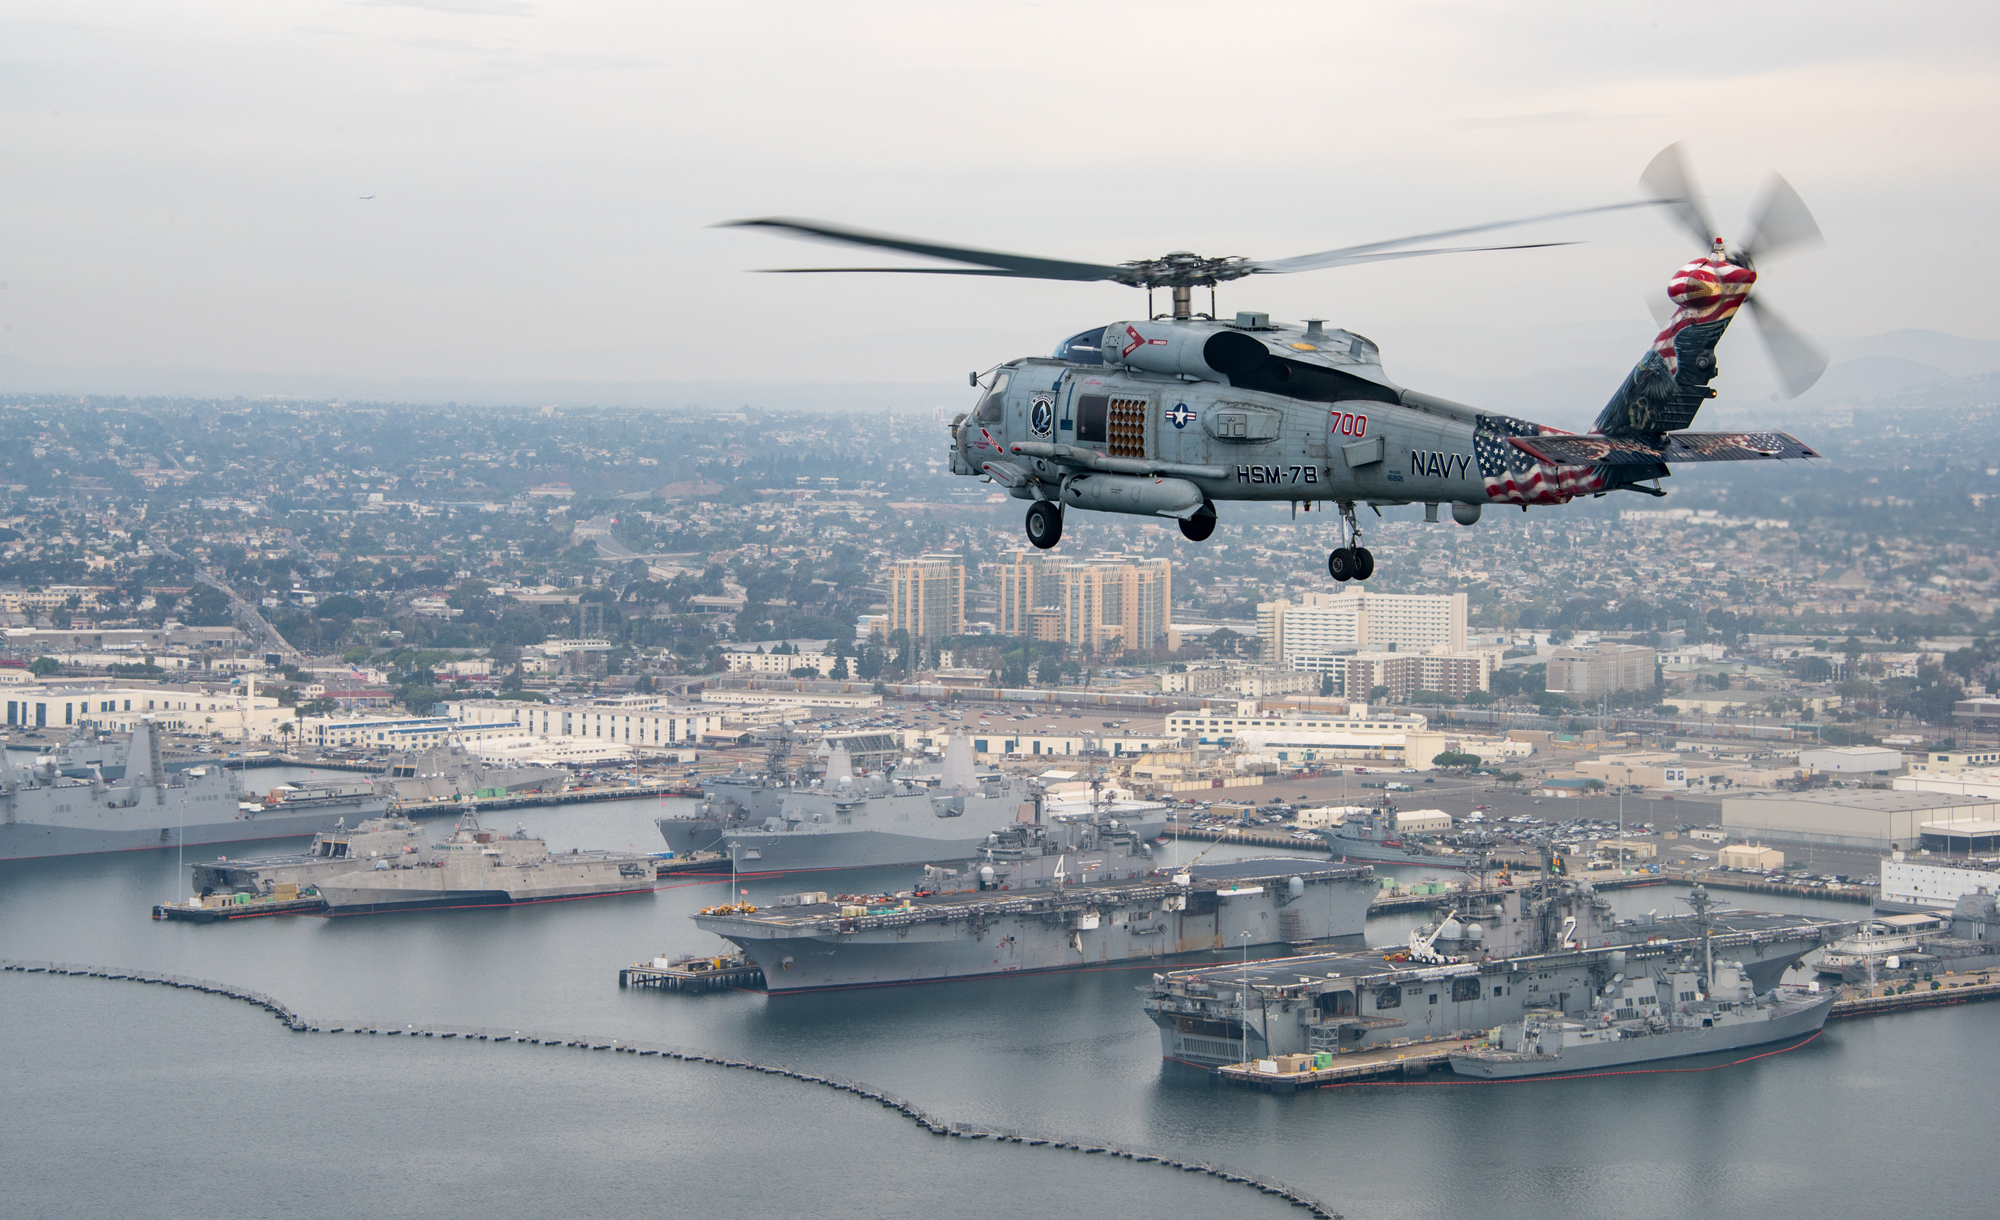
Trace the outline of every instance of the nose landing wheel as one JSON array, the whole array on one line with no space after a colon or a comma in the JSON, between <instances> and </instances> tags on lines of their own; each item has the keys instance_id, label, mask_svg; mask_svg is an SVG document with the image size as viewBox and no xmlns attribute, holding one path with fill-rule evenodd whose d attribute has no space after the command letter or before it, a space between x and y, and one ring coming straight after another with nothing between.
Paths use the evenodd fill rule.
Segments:
<instances>
[{"instance_id":1,"label":"nose landing wheel","mask_svg":"<svg viewBox=\"0 0 2000 1220\"><path fill-rule=\"evenodd\" d=\"M1338 506L1342 522L1343 533L1352 537L1352 543L1343 545L1330 552L1328 559L1328 573L1336 582L1366 581L1376 569L1373 554L1361 544L1361 531L1356 520L1352 502L1342 502Z\"/></svg>"},{"instance_id":2,"label":"nose landing wheel","mask_svg":"<svg viewBox=\"0 0 2000 1220\"><path fill-rule=\"evenodd\" d=\"M1053 548L1060 540L1062 532L1062 512L1058 506L1048 501L1035 501L1028 509L1024 529L1032 545L1043 550Z\"/></svg>"}]
</instances>

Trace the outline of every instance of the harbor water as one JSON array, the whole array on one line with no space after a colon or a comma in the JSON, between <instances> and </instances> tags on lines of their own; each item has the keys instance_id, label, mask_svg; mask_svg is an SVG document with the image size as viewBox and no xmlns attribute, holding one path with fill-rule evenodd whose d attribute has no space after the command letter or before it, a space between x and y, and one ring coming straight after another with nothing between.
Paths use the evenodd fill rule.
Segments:
<instances>
[{"instance_id":1,"label":"harbor water","mask_svg":"<svg viewBox=\"0 0 2000 1220\"><path fill-rule=\"evenodd\" d=\"M149 908L185 889L171 851L0 864L0 957L136 967L241 983L323 1023L456 1023L673 1043L869 1082L942 1118L1220 1161L1292 1183L1349 1217L1797 1216L1914 1210L1928 1216L1990 1215L2000 1169L1948 1147L1982 1126L2000 1056L2000 1006L1955 1007L1837 1024L1799 1049L1734 1066L1564 1082L1373 1085L1279 1097L1215 1087L1203 1072L1160 1060L1158 1035L1138 1004L1154 966L773 998L617 989L616 970L637 958L722 949L686 917L729 896L729 878L669 878L651 895L496 909L334 919L275 917L220 926L153 922ZM0 1071L9 1082L0 1139L9 1152L6 1212L26 1216L286 1214L453 1217L796 1214L899 1217L1110 1212L1288 1216L1285 1204L1204 1176L1080 1153L938 1138L875 1104L782 1078L672 1061L534 1046L290 1033L259 1010L218 997L107 980L0 974ZM495 814L488 826L543 835L552 848L656 849L654 818L684 803L647 799ZM908 869L739 881L756 904L802 888L854 892L909 887ZM1676 909L1682 889L1659 887L1613 893L1620 914ZM1856 918L1851 905L1727 895L1744 905ZM1371 944L1404 940L1414 915L1375 920ZM245 856L297 849L296 841L244 849ZM1268 853L1222 847L1208 858Z\"/></svg>"}]
</instances>

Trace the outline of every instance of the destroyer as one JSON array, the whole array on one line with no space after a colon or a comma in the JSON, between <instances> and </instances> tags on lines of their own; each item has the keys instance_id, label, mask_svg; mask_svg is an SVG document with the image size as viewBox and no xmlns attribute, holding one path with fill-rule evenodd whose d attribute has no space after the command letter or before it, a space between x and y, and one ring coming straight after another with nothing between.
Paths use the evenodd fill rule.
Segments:
<instances>
[{"instance_id":1,"label":"destroyer","mask_svg":"<svg viewBox=\"0 0 2000 1220\"><path fill-rule=\"evenodd\" d=\"M1385 806L1351 813L1337 825L1319 831L1332 854L1340 859L1376 863L1399 863L1451 869L1476 869L1482 865L1482 857L1476 853L1455 853L1452 848L1433 844L1404 832L1394 808Z\"/></svg>"},{"instance_id":2,"label":"destroyer","mask_svg":"<svg viewBox=\"0 0 2000 1220\"><path fill-rule=\"evenodd\" d=\"M215 764L170 771L163 763L157 729L144 721L133 728L122 779L113 783L94 772L87 778L64 777L52 756L39 756L26 766L0 765L0 860L302 837L382 813L387 805L365 783L342 788L292 787L260 802L247 799L235 774Z\"/></svg>"},{"instance_id":3,"label":"destroyer","mask_svg":"<svg viewBox=\"0 0 2000 1220\"><path fill-rule=\"evenodd\" d=\"M1616 973L1682 960L1704 946L1701 916L1613 919L1607 903L1586 884L1550 878L1520 890L1469 896L1411 934L1409 944L1392 953L1377 950L1273 959L1243 968L1223 965L1156 975L1143 1007L1161 1031L1163 1057L1206 1067L1289 1053L1349 1053L1403 1042L1469 1038L1538 1009L1581 1013ZM1715 948L1737 961L1757 994L1770 991L1800 958L1852 929L1852 924L1794 915L1722 912L1708 918ZM1698 887L1693 901L1707 900Z\"/></svg>"},{"instance_id":4,"label":"destroyer","mask_svg":"<svg viewBox=\"0 0 2000 1220\"><path fill-rule=\"evenodd\" d=\"M652 891L655 878L653 858L634 854L596 851L549 854L544 841L527 835L523 829L505 837L483 829L473 814L461 816L453 834L438 844L435 857L418 863L406 858L379 859L318 883L330 915L519 904Z\"/></svg>"},{"instance_id":5,"label":"destroyer","mask_svg":"<svg viewBox=\"0 0 2000 1220\"><path fill-rule=\"evenodd\" d=\"M1168 875L1155 869L1148 846L1128 829L1097 826L1071 828L1028 825L996 832L987 854L963 870L928 869L923 884L903 895L829 901L826 893L799 894L766 911L742 906L712 908L694 917L698 925L731 940L762 968L769 991L785 992L1048 971L1189 953L1234 951L1247 944L1296 943L1360 934L1377 884L1369 868L1328 868L1324 861L1274 858L1190 866Z\"/></svg>"},{"instance_id":6,"label":"destroyer","mask_svg":"<svg viewBox=\"0 0 2000 1220\"><path fill-rule=\"evenodd\" d=\"M657 822L669 848L678 856L698 851L721 851L741 872L767 873L956 862L974 857L991 834L1020 822L1060 818L1036 780L974 769L970 742L962 735L952 736L936 783L884 774L852 776L845 750L835 747L823 778L805 782L786 772L780 746L762 775L738 772L705 781L705 802L692 817L664 817ZM1098 801L1077 808L1075 816L1119 820L1145 839L1164 831L1166 806L1130 800Z\"/></svg>"}]
</instances>

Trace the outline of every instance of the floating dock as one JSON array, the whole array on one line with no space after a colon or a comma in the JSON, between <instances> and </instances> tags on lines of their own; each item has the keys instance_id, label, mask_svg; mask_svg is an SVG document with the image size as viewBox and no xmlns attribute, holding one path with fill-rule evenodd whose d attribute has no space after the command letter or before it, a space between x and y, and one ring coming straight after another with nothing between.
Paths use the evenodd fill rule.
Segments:
<instances>
[{"instance_id":1,"label":"floating dock","mask_svg":"<svg viewBox=\"0 0 2000 1220\"><path fill-rule=\"evenodd\" d=\"M619 970L619 987L650 987L665 990L698 993L740 989L763 989L766 979L761 968L741 954L727 954L709 957L679 956L637 963Z\"/></svg>"}]
</instances>

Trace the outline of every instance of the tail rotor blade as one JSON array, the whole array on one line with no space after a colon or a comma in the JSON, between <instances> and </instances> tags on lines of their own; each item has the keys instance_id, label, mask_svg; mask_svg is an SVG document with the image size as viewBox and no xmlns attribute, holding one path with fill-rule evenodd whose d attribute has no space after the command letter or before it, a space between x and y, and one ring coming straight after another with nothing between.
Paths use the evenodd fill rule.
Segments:
<instances>
[{"instance_id":1,"label":"tail rotor blade","mask_svg":"<svg viewBox=\"0 0 2000 1220\"><path fill-rule=\"evenodd\" d=\"M1786 398L1795 398L1813 386L1828 366L1828 355L1794 328L1773 309L1755 295L1746 302L1785 389Z\"/></svg>"},{"instance_id":2,"label":"tail rotor blade","mask_svg":"<svg viewBox=\"0 0 2000 1220\"><path fill-rule=\"evenodd\" d=\"M1665 330L1672 322L1678 310L1676 304L1670 299L1657 293L1649 293L1642 296L1645 304L1659 330Z\"/></svg>"},{"instance_id":3,"label":"tail rotor blade","mask_svg":"<svg viewBox=\"0 0 2000 1220\"><path fill-rule=\"evenodd\" d=\"M1703 205L1701 197L1686 166L1681 143L1666 146L1650 163L1639 179L1640 185L1670 212L1704 249L1708 249L1719 234Z\"/></svg>"},{"instance_id":4,"label":"tail rotor blade","mask_svg":"<svg viewBox=\"0 0 2000 1220\"><path fill-rule=\"evenodd\" d=\"M1738 248L1746 259L1753 260L1767 257L1789 247L1823 244L1824 238L1807 205L1784 178L1774 173L1748 235Z\"/></svg>"}]
</instances>

